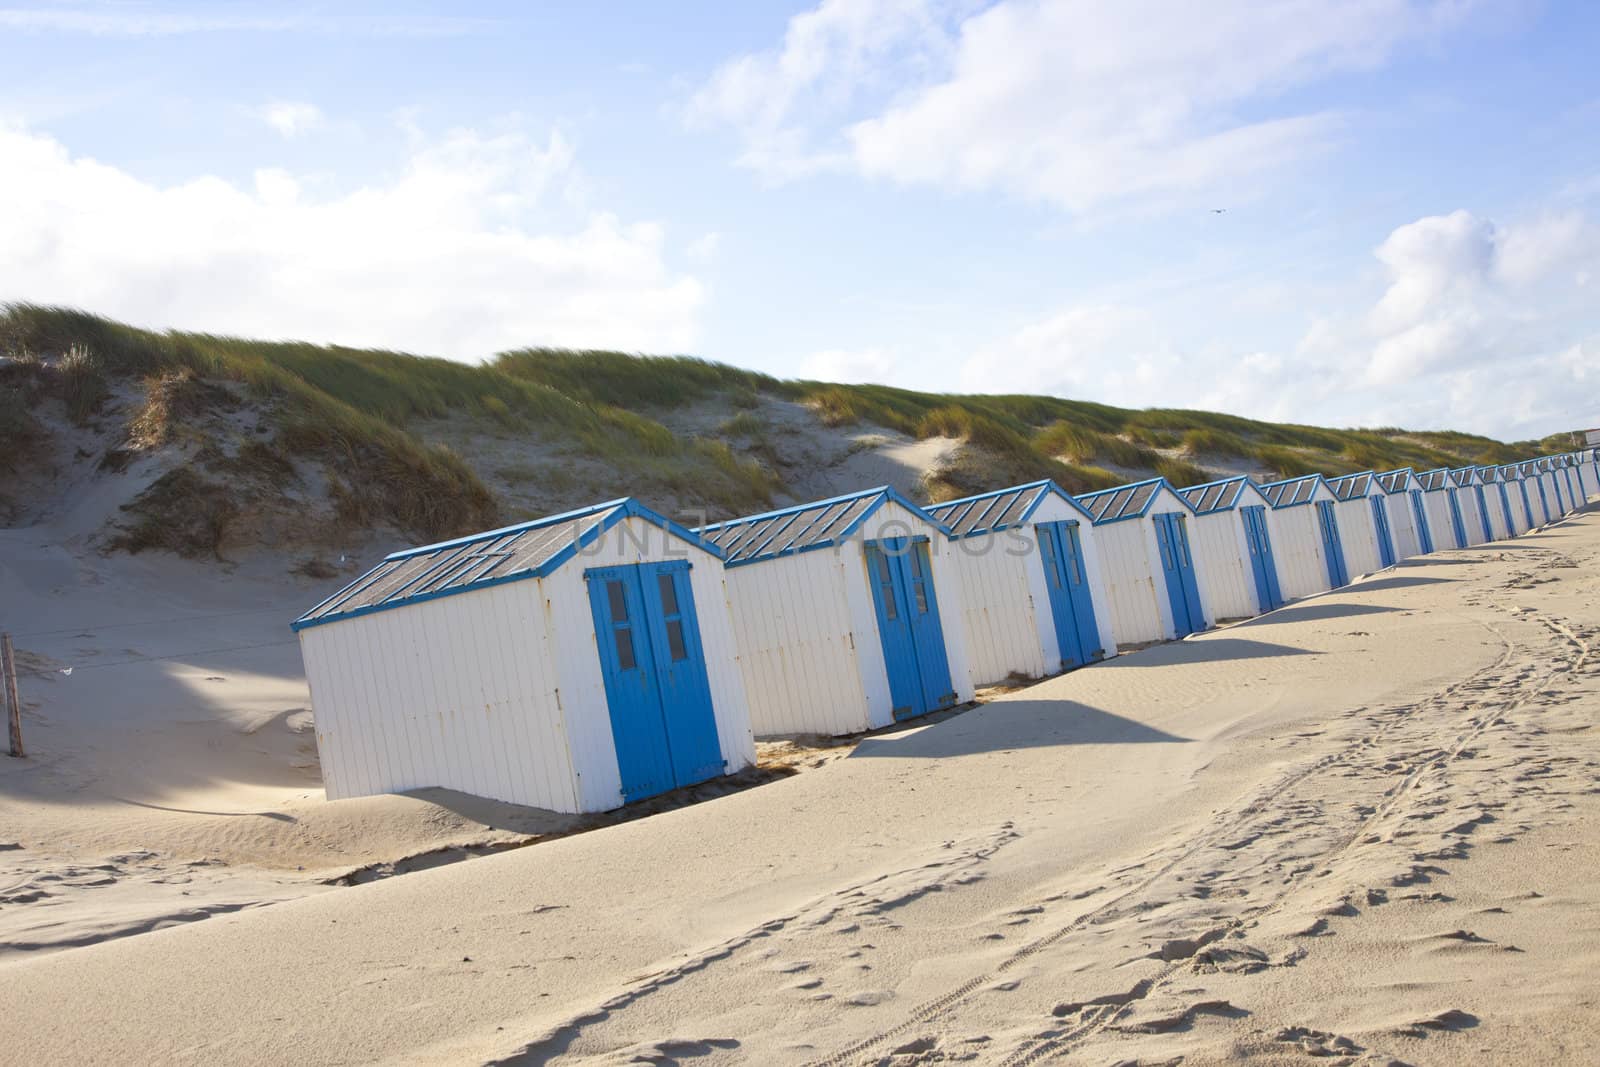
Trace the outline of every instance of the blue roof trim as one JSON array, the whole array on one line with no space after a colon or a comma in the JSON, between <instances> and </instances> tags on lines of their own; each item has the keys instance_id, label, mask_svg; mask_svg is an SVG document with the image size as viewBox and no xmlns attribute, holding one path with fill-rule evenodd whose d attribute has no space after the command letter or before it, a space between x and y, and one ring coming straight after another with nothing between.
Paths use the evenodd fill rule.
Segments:
<instances>
[{"instance_id":1,"label":"blue roof trim","mask_svg":"<svg viewBox=\"0 0 1600 1067\"><path fill-rule=\"evenodd\" d=\"M722 556L693 532L629 497L485 533L386 555L379 565L318 604L291 623L291 630L297 633L305 629L522 580L547 577L626 518L640 518L720 560ZM350 599L390 572L386 564L429 552L437 552L583 518L592 515L602 515L600 521L579 533L577 537L536 566L512 573L472 581L416 595L392 595L380 602L346 611L317 616L328 604ZM442 567L469 562L457 557L447 556L405 584L402 589L425 583Z\"/></svg>"}]
</instances>

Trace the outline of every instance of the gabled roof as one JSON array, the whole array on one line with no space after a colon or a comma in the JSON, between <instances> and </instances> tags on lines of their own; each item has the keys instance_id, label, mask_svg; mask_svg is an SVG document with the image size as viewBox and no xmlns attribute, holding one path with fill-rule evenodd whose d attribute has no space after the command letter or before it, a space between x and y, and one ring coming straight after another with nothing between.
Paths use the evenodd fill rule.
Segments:
<instances>
[{"instance_id":1,"label":"gabled roof","mask_svg":"<svg viewBox=\"0 0 1600 1067\"><path fill-rule=\"evenodd\" d=\"M1501 480L1499 469L1493 466L1479 466L1474 469L1474 475L1477 481L1482 484L1493 484L1497 483Z\"/></svg>"},{"instance_id":2,"label":"gabled roof","mask_svg":"<svg viewBox=\"0 0 1600 1067\"><path fill-rule=\"evenodd\" d=\"M1450 480L1458 487L1465 487L1476 484L1476 468L1470 467L1463 467L1449 471Z\"/></svg>"},{"instance_id":3,"label":"gabled roof","mask_svg":"<svg viewBox=\"0 0 1600 1067\"><path fill-rule=\"evenodd\" d=\"M1540 470L1539 465L1537 461L1531 460L1521 462L1519 465L1520 474L1524 477L1530 477L1537 476Z\"/></svg>"},{"instance_id":4,"label":"gabled roof","mask_svg":"<svg viewBox=\"0 0 1600 1067\"><path fill-rule=\"evenodd\" d=\"M696 535L627 497L585 508L453 540L391 553L378 565L302 615L291 626L296 630L522 579L542 577L554 571L620 521L631 516L641 517L690 544L712 552Z\"/></svg>"},{"instance_id":5,"label":"gabled roof","mask_svg":"<svg viewBox=\"0 0 1600 1067\"><path fill-rule=\"evenodd\" d=\"M1327 480L1330 490L1342 501L1347 501L1368 495L1375 475L1371 470Z\"/></svg>"},{"instance_id":6,"label":"gabled roof","mask_svg":"<svg viewBox=\"0 0 1600 1067\"><path fill-rule=\"evenodd\" d=\"M1444 468L1420 473L1416 475L1418 481L1422 489L1429 492L1445 489L1451 487L1450 471Z\"/></svg>"},{"instance_id":7,"label":"gabled roof","mask_svg":"<svg viewBox=\"0 0 1600 1067\"><path fill-rule=\"evenodd\" d=\"M1175 490L1180 497L1198 516L1232 509L1238 505L1250 480L1245 474L1195 486Z\"/></svg>"},{"instance_id":8,"label":"gabled roof","mask_svg":"<svg viewBox=\"0 0 1600 1067\"><path fill-rule=\"evenodd\" d=\"M700 527L696 531L713 550L721 555L729 566L745 564L827 547L848 538L886 502L893 501L947 534L945 526L888 485L845 495Z\"/></svg>"},{"instance_id":9,"label":"gabled roof","mask_svg":"<svg viewBox=\"0 0 1600 1067\"><path fill-rule=\"evenodd\" d=\"M1075 499L1051 480L1048 479L932 505L923 510L957 538L974 536L1025 524L1044 501L1055 495L1092 521L1092 515Z\"/></svg>"},{"instance_id":10,"label":"gabled roof","mask_svg":"<svg viewBox=\"0 0 1600 1067\"><path fill-rule=\"evenodd\" d=\"M1272 504L1274 508L1284 508L1298 506L1311 502L1319 485L1327 484L1321 474L1312 474L1258 486L1260 490Z\"/></svg>"},{"instance_id":11,"label":"gabled roof","mask_svg":"<svg viewBox=\"0 0 1600 1067\"><path fill-rule=\"evenodd\" d=\"M1415 477L1414 471L1410 468L1403 468L1376 475L1379 485L1386 493L1393 494L1405 492L1410 488L1410 483Z\"/></svg>"},{"instance_id":12,"label":"gabled roof","mask_svg":"<svg viewBox=\"0 0 1600 1067\"><path fill-rule=\"evenodd\" d=\"M1091 517L1093 524L1098 525L1141 517L1149 511L1163 488L1176 492L1165 478L1159 477L1122 486L1079 495L1076 499Z\"/></svg>"}]
</instances>

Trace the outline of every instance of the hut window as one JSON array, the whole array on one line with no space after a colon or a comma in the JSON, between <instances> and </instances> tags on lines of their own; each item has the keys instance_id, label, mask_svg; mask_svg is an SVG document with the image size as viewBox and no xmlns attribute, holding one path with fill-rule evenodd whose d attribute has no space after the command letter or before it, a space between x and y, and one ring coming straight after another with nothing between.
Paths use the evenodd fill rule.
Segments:
<instances>
[{"instance_id":1,"label":"hut window","mask_svg":"<svg viewBox=\"0 0 1600 1067\"><path fill-rule=\"evenodd\" d=\"M897 604L888 555L880 550L875 554L882 594L883 609L887 620L892 621L898 618Z\"/></svg>"},{"instance_id":2,"label":"hut window","mask_svg":"<svg viewBox=\"0 0 1600 1067\"><path fill-rule=\"evenodd\" d=\"M672 619L667 622L666 629L669 644L670 656L673 661L681 661L687 659L688 654L685 646L682 623L680 619Z\"/></svg>"},{"instance_id":3,"label":"hut window","mask_svg":"<svg viewBox=\"0 0 1600 1067\"><path fill-rule=\"evenodd\" d=\"M631 627L628 617L627 602L623 583L619 581L607 581L607 591L611 612L615 650L619 669L624 671L635 669L637 665Z\"/></svg>"},{"instance_id":4,"label":"hut window","mask_svg":"<svg viewBox=\"0 0 1600 1067\"><path fill-rule=\"evenodd\" d=\"M674 580L670 573L663 572L657 575L663 614L670 616L675 616L679 614Z\"/></svg>"},{"instance_id":5,"label":"hut window","mask_svg":"<svg viewBox=\"0 0 1600 1067\"><path fill-rule=\"evenodd\" d=\"M913 575L913 587L915 595L917 614L926 614L928 610L927 596L925 582L925 563L922 546L914 545L911 554L911 560Z\"/></svg>"}]
</instances>

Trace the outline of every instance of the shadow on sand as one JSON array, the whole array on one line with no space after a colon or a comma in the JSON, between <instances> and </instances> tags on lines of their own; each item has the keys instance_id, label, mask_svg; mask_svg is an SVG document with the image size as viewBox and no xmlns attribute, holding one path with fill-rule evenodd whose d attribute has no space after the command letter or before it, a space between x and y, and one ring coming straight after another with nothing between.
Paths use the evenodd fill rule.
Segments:
<instances>
[{"instance_id":1,"label":"shadow on sand","mask_svg":"<svg viewBox=\"0 0 1600 1067\"><path fill-rule=\"evenodd\" d=\"M955 719L945 721L935 730L908 729L922 722L907 723L904 731L867 737L861 741L849 758L940 758L984 752L1078 745L1113 744L1182 743L1190 740L1110 712L1071 700L1006 700L985 705Z\"/></svg>"}]
</instances>

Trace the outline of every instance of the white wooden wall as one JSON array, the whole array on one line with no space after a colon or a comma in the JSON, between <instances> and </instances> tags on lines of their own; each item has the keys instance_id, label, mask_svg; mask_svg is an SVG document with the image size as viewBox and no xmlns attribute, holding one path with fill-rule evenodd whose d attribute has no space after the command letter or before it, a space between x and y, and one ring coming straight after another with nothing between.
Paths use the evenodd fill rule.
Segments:
<instances>
[{"instance_id":1,"label":"white wooden wall","mask_svg":"<svg viewBox=\"0 0 1600 1067\"><path fill-rule=\"evenodd\" d=\"M1463 520L1468 544L1477 545L1486 541L1483 525L1482 514L1475 489L1470 487L1455 489Z\"/></svg>"},{"instance_id":2,"label":"white wooden wall","mask_svg":"<svg viewBox=\"0 0 1600 1067\"><path fill-rule=\"evenodd\" d=\"M1326 591L1330 586L1317 512L1314 503L1274 510L1276 525L1274 551L1278 565L1281 590L1286 599L1294 599Z\"/></svg>"},{"instance_id":3,"label":"white wooden wall","mask_svg":"<svg viewBox=\"0 0 1600 1067\"><path fill-rule=\"evenodd\" d=\"M755 753L719 559L666 535L643 519L629 517L584 552L546 578L516 581L309 628L299 633L312 699L327 796L332 799L434 786L565 812L608 810L622 804L621 785L583 570L592 567L687 558L721 750L730 773L754 762Z\"/></svg>"},{"instance_id":4,"label":"white wooden wall","mask_svg":"<svg viewBox=\"0 0 1600 1067\"><path fill-rule=\"evenodd\" d=\"M1389 521L1397 562L1420 554L1421 544L1408 491L1394 494L1385 493L1385 506Z\"/></svg>"},{"instance_id":5,"label":"white wooden wall","mask_svg":"<svg viewBox=\"0 0 1600 1067\"><path fill-rule=\"evenodd\" d=\"M1352 580L1361 575L1374 573L1383 567L1378 549L1376 527L1368 497L1363 496L1347 501L1339 501L1335 506L1347 571Z\"/></svg>"},{"instance_id":6,"label":"white wooden wall","mask_svg":"<svg viewBox=\"0 0 1600 1067\"><path fill-rule=\"evenodd\" d=\"M1433 536L1435 551L1444 551L1456 548L1454 529L1448 499L1448 490L1442 489L1423 493L1423 502Z\"/></svg>"},{"instance_id":7,"label":"white wooden wall","mask_svg":"<svg viewBox=\"0 0 1600 1067\"><path fill-rule=\"evenodd\" d=\"M1261 610L1241 514L1235 508L1189 517L1186 524L1197 573L1197 583L1203 588L1203 600L1210 605L1215 615L1207 619L1213 623L1228 619L1248 618L1260 614Z\"/></svg>"},{"instance_id":8,"label":"white wooden wall","mask_svg":"<svg viewBox=\"0 0 1600 1067\"><path fill-rule=\"evenodd\" d=\"M881 657L874 620L868 615L869 628L859 631L846 586L866 581L858 572L859 558L833 547L726 569L738 661L749 703L752 725L757 737L809 732L832 735L862 731L868 727L868 700L859 661L872 656Z\"/></svg>"},{"instance_id":9,"label":"white wooden wall","mask_svg":"<svg viewBox=\"0 0 1600 1067\"><path fill-rule=\"evenodd\" d=\"M528 580L303 629L299 635L314 711L316 732L326 795L338 799L436 786L563 812L580 811L579 791L558 693L560 682L545 616L543 580Z\"/></svg>"},{"instance_id":10,"label":"white wooden wall","mask_svg":"<svg viewBox=\"0 0 1600 1067\"><path fill-rule=\"evenodd\" d=\"M1171 638L1174 633L1153 525L1146 519L1130 519L1095 526L1095 535L1114 638L1118 646L1146 643Z\"/></svg>"},{"instance_id":11,"label":"white wooden wall","mask_svg":"<svg viewBox=\"0 0 1600 1067\"><path fill-rule=\"evenodd\" d=\"M1030 525L956 540L950 563L959 581L974 685L999 683L1014 674L1033 679L1060 671L1061 663L1035 531Z\"/></svg>"},{"instance_id":12,"label":"white wooden wall","mask_svg":"<svg viewBox=\"0 0 1600 1067\"><path fill-rule=\"evenodd\" d=\"M1491 484L1483 487L1484 498L1494 540L1506 540L1515 533L1509 524L1505 503L1502 499L1499 484Z\"/></svg>"}]
</instances>

